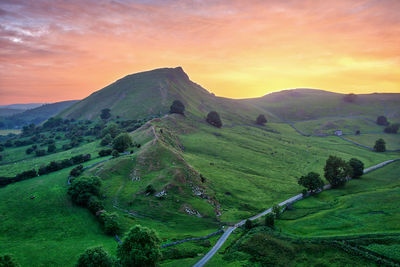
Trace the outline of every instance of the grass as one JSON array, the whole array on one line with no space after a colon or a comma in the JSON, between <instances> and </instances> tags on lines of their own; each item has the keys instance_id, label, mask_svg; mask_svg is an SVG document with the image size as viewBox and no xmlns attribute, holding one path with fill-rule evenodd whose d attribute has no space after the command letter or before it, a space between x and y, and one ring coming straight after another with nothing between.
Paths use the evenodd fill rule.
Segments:
<instances>
[{"instance_id":1,"label":"grass","mask_svg":"<svg viewBox=\"0 0 400 267\"><path fill-rule=\"evenodd\" d=\"M10 134L14 134L17 135L21 133L21 130L15 129L8 129L4 130L0 130L0 136L5 136Z\"/></svg>"},{"instance_id":2,"label":"grass","mask_svg":"<svg viewBox=\"0 0 400 267\"><path fill-rule=\"evenodd\" d=\"M400 201L400 182L398 172L400 166L400 162L396 162L377 170L362 176L360 179L349 181L344 188L326 191L314 196L298 202L293 205L294 209L285 212L281 220L278 221L277 226L285 232L296 236L309 237L349 236L371 234L391 234L400 232L400 226L398 223L400 219L398 202Z\"/></svg>"},{"instance_id":3,"label":"grass","mask_svg":"<svg viewBox=\"0 0 400 267\"><path fill-rule=\"evenodd\" d=\"M99 223L89 211L72 204L67 193L67 179L70 168L66 169L32 179L9 185L0 189L0 248L1 254L13 254L19 263L23 266L74 266L78 257L86 248L101 245L114 255L116 247L116 241L111 237L104 235ZM97 159L83 164L88 165L99 160ZM32 200L30 196L36 196Z\"/></svg>"},{"instance_id":4,"label":"grass","mask_svg":"<svg viewBox=\"0 0 400 267\"><path fill-rule=\"evenodd\" d=\"M350 140L361 144L366 146L373 147L374 147L375 143L375 141L381 138L385 140L386 144L386 149L391 150L400 149L400 134L387 134L381 133L383 134L370 134L352 135L350 135L344 137Z\"/></svg>"}]
</instances>

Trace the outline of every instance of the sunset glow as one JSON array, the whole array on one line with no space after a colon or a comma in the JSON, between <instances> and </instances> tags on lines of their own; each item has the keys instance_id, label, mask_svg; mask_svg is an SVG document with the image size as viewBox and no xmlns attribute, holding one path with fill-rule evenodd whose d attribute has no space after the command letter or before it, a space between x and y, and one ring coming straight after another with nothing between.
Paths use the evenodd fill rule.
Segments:
<instances>
[{"instance_id":1,"label":"sunset glow","mask_svg":"<svg viewBox=\"0 0 400 267\"><path fill-rule=\"evenodd\" d=\"M191 79L217 95L236 98L256 97L274 91L290 88L314 88L347 93L400 92L400 0L369 1L365 0L261 1L167 1L157 0L117 1L62 1L0 0L0 104L31 102L52 102L73 99L80 99L128 74L157 68L182 66Z\"/></svg>"}]
</instances>

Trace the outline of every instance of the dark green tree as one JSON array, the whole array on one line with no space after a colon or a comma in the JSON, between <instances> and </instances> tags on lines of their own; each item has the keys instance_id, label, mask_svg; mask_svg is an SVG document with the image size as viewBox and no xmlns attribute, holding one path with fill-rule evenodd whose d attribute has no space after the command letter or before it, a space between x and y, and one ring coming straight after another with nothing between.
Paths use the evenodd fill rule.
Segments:
<instances>
[{"instance_id":1,"label":"dark green tree","mask_svg":"<svg viewBox=\"0 0 400 267\"><path fill-rule=\"evenodd\" d=\"M68 190L68 193L71 197L72 201L78 205L85 206L87 206L89 199L93 196L99 196L100 192L101 182L99 178L95 176L88 177L82 176L84 177L79 177L74 179L72 182L71 186Z\"/></svg>"},{"instance_id":2,"label":"dark green tree","mask_svg":"<svg viewBox=\"0 0 400 267\"><path fill-rule=\"evenodd\" d=\"M91 248L86 250L83 254L81 254L76 265L76 267L110 267L114 266L114 261L112 257L101 247L94 247L96 248Z\"/></svg>"},{"instance_id":3,"label":"dark green tree","mask_svg":"<svg viewBox=\"0 0 400 267\"><path fill-rule=\"evenodd\" d=\"M52 153L56 151L56 145L53 143L52 143L48 145L47 153L48 151L48 153Z\"/></svg>"},{"instance_id":4,"label":"dark green tree","mask_svg":"<svg viewBox=\"0 0 400 267\"><path fill-rule=\"evenodd\" d=\"M374 150L377 152L385 152L386 150L386 145L385 141L381 138L381 139L376 140L374 147Z\"/></svg>"},{"instance_id":5,"label":"dark green tree","mask_svg":"<svg viewBox=\"0 0 400 267\"><path fill-rule=\"evenodd\" d=\"M206 121L210 124L216 127L221 128L222 126L222 122L218 113L214 111L212 111L208 113Z\"/></svg>"},{"instance_id":6,"label":"dark green tree","mask_svg":"<svg viewBox=\"0 0 400 267\"><path fill-rule=\"evenodd\" d=\"M354 158L351 158L348 163L352 169L352 177L354 178L358 178L363 175L364 166L363 162L358 159Z\"/></svg>"},{"instance_id":7,"label":"dark green tree","mask_svg":"<svg viewBox=\"0 0 400 267\"><path fill-rule=\"evenodd\" d=\"M244 227L249 230L252 229L253 225L252 221L248 219L245 221Z\"/></svg>"},{"instance_id":8,"label":"dark green tree","mask_svg":"<svg viewBox=\"0 0 400 267\"><path fill-rule=\"evenodd\" d=\"M384 131L385 133L396 134L398 132L400 125L396 123L394 124L390 124L389 126L385 127Z\"/></svg>"},{"instance_id":9,"label":"dark green tree","mask_svg":"<svg viewBox=\"0 0 400 267\"><path fill-rule=\"evenodd\" d=\"M112 138L114 138L121 132L118 125L117 124L112 122L113 123L108 123L106 127L102 130L101 135L103 137L104 137L108 134L110 134Z\"/></svg>"},{"instance_id":10,"label":"dark green tree","mask_svg":"<svg viewBox=\"0 0 400 267\"><path fill-rule=\"evenodd\" d=\"M95 214L99 211L104 209L104 205L103 204L99 199L97 196L92 196L89 198L88 205L88 209L94 214Z\"/></svg>"},{"instance_id":11,"label":"dark green tree","mask_svg":"<svg viewBox=\"0 0 400 267\"><path fill-rule=\"evenodd\" d=\"M263 124L267 123L267 120L263 114L261 114L257 117L256 122L256 124L261 125L265 125Z\"/></svg>"},{"instance_id":12,"label":"dark green tree","mask_svg":"<svg viewBox=\"0 0 400 267\"><path fill-rule=\"evenodd\" d=\"M106 120L110 118L111 116L110 109L108 108L103 109L101 111L101 116L100 114L101 119Z\"/></svg>"},{"instance_id":13,"label":"dark green tree","mask_svg":"<svg viewBox=\"0 0 400 267\"><path fill-rule=\"evenodd\" d=\"M265 225L271 228L273 228L274 227L275 217L273 213L268 213L265 218Z\"/></svg>"},{"instance_id":14,"label":"dark green tree","mask_svg":"<svg viewBox=\"0 0 400 267\"><path fill-rule=\"evenodd\" d=\"M18 267L20 266L17 262L12 256L8 255L3 255L5 256L0 256L0 267Z\"/></svg>"},{"instance_id":15,"label":"dark green tree","mask_svg":"<svg viewBox=\"0 0 400 267\"><path fill-rule=\"evenodd\" d=\"M352 170L348 163L347 163L342 159L338 157L334 156L331 155L327 160L324 169L324 175L327 180L332 186L332 187L336 187L344 185L346 182L348 177L352 175L351 170L352 172Z\"/></svg>"},{"instance_id":16,"label":"dark green tree","mask_svg":"<svg viewBox=\"0 0 400 267\"><path fill-rule=\"evenodd\" d=\"M298 184L304 187L308 190L312 192L314 192L321 189L323 187L324 183L320 177L321 176L317 173L313 172L309 172L307 175L303 176L302 175L298 181Z\"/></svg>"},{"instance_id":17,"label":"dark green tree","mask_svg":"<svg viewBox=\"0 0 400 267\"><path fill-rule=\"evenodd\" d=\"M171 114L175 113L184 115L185 108L184 104L180 101L179 100L175 100L170 107L170 112Z\"/></svg>"},{"instance_id":18,"label":"dark green tree","mask_svg":"<svg viewBox=\"0 0 400 267\"><path fill-rule=\"evenodd\" d=\"M282 207L277 204L273 206L272 209L272 214L276 217L274 218L279 218L280 215L282 210Z\"/></svg>"},{"instance_id":19,"label":"dark green tree","mask_svg":"<svg viewBox=\"0 0 400 267\"><path fill-rule=\"evenodd\" d=\"M144 266L151 267L156 266L161 257L160 246L160 240L155 232L148 228L137 225L130 229L128 234L123 241L121 245L119 245L117 250L117 254L122 266L131 267L135 267Z\"/></svg>"},{"instance_id":20,"label":"dark green tree","mask_svg":"<svg viewBox=\"0 0 400 267\"><path fill-rule=\"evenodd\" d=\"M100 144L103 146L109 145L112 141L112 138L110 133L108 133L102 138L104 139L102 139Z\"/></svg>"},{"instance_id":21,"label":"dark green tree","mask_svg":"<svg viewBox=\"0 0 400 267\"><path fill-rule=\"evenodd\" d=\"M376 123L379 125L384 126L390 125L389 124L389 123L386 117L384 116L378 116L377 119Z\"/></svg>"},{"instance_id":22,"label":"dark green tree","mask_svg":"<svg viewBox=\"0 0 400 267\"><path fill-rule=\"evenodd\" d=\"M120 226L118 221L118 217L116 213L111 213L105 212L101 214L100 219L103 224L104 229L105 233L109 235L113 235L117 234L120 229Z\"/></svg>"},{"instance_id":23,"label":"dark green tree","mask_svg":"<svg viewBox=\"0 0 400 267\"><path fill-rule=\"evenodd\" d=\"M121 153L123 152L132 145L132 140L130 136L126 133L123 133L119 135L113 140L113 148L119 152Z\"/></svg>"}]
</instances>

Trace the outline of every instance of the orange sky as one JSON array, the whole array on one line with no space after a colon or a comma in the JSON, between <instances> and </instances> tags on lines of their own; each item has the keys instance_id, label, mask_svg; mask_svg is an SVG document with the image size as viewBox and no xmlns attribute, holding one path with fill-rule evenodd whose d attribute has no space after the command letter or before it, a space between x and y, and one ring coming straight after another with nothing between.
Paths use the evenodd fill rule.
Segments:
<instances>
[{"instance_id":1,"label":"orange sky","mask_svg":"<svg viewBox=\"0 0 400 267\"><path fill-rule=\"evenodd\" d=\"M236 98L255 97L274 91L290 88L307 87L349 93L400 92L400 0L394 0L337 0L333 1L319 0L271 0L169 1L165 0L105 1L100 0L84 1L0 0L0 104L31 102L50 102L82 98L125 75L154 68L182 66L191 79L217 95Z\"/></svg>"}]
</instances>

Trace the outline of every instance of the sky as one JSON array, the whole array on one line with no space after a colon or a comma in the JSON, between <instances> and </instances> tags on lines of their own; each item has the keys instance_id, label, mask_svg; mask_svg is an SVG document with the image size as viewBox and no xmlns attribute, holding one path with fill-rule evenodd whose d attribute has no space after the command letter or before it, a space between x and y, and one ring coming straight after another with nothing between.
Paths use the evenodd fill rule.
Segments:
<instances>
[{"instance_id":1,"label":"sky","mask_svg":"<svg viewBox=\"0 0 400 267\"><path fill-rule=\"evenodd\" d=\"M400 92L400 0L284 0L203 0L159 0L113 1L95 0L91 1L75 0L62 1L24 0L0 0L0 104L39 102L51 102L74 99L81 99L126 75L156 68L182 66L191 79L217 95L234 98L245 98L262 96L270 92L291 88L315 88L344 93Z\"/></svg>"}]
</instances>

